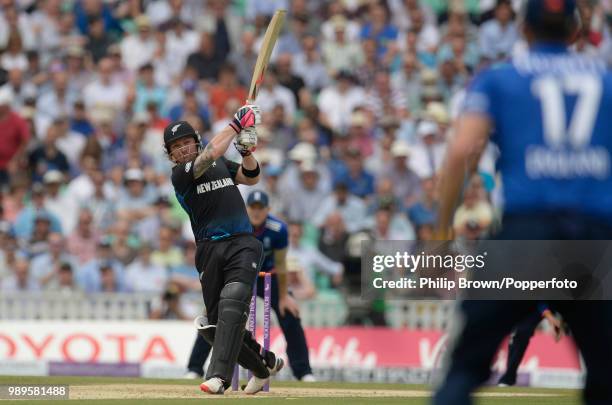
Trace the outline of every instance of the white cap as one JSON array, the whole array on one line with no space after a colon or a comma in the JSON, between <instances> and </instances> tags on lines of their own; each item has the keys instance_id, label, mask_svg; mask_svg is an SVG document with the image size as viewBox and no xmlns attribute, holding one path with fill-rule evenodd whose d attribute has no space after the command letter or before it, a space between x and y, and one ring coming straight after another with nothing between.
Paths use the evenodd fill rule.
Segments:
<instances>
[{"instance_id":1,"label":"white cap","mask_svg":"<svg viewBox=\"0 0 612 405\"><path fill-rule=\"evenodd\" d=\"M47 172L46 172L43 177L43 181L45 184L54 183L60 183L62 182L64 177L62 173L60 171L56 170L51 170Z\"/></svg>"},{"instance_id":2,"label":"white cap","mask_svg":"<svg viewBox=\"0 0 612 405\"><path fill-rule=\"evenodd\" d=\"M429 121L422 121L418 126L416 131L418 136L423 137L429 135L436 135L439 131L438 125L436 123Z\"/></svg>"},{"instance_id":3,"label":"white cap","mask_svg":"<svg viewBox=\"0 0 612 405\"><path fill-rule=\"evenodd\" d=\"M436 122L442 124L448 124L450 120L449 114L447 109L443 103L439 102L429 102L426 108L425 114Z\"/></svg>"},{"instance_id":4,"label":"white cap","mask_svg":"<svg viewBox=\"0 0 612 405\"><path fill-rule=\"evenodd\" d=\"M137 168L132 168L127 170L126 170L124 174L124 180L127 181L144 181L144 174L142 170Z\"/></svg>"},{"instance_id":5,"label":"white cap","mask_svg":"<svg viewBox=\"0 0 612 405\"><path fill-rule=\"evenodd\" d=\"M301 173L309 172L313 172L318 173L316 164L314 160L303 160L300 165L300 169Z\"/></svg>"},{"instance_id":6,"label":"white cap","mask_svg":"<svg viewBox=\"0 0 612 405\"><path fill-rule=\"evenodd\" d=\"M299 161L311 160L315 160L317 156L316 149L312 144L305 142L300 142L292 148L289 152L289 159Z\"/></svg>"},{"instance_id":7,"label":"white cap","mask_svg":"<svg viewBox=\"0 0 612 405\"><path fill-rule=\"evenodd\" d=\"M0 87L0 105L11 105L13 101L13 93L9 86L5 84L5 86Z\"/></svg>"},{"instance_id":8,"label":"white cap","mask_svg":"<svg viewBox=\"0 0 612 405\"><path fill-rule=\"evenodd\" d=\"M411 155L412 149L408 142L401 140L395 140L391 147L391 152L394 157L407 157Z\"/></svg>"}]
</instances>

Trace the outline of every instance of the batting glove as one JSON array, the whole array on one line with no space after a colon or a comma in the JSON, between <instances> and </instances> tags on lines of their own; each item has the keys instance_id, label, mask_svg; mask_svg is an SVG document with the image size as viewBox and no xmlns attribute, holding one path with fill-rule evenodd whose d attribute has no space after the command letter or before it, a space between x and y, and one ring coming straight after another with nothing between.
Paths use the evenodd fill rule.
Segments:
<instances>
[{"instance_id":1,"label":"batting glove","mask_svg":"<svg viewBox=\"0 0 612 405\"><path fill-rule=\"evenodd\" d=\"M239 108L235 114L232 121L229 125L233 128L238 135L243 129L257 125L261 123L261 113L259 107L256 105L248 104Z\"/></svg>"},{"instance_id":2,"label":"batting glove","mask_svg":"<svg viewBox=\"0 0 612 405\"><path fill-rule=\"evenodd\" d=\"M234 144L237 150L243 157L251 154L256 148L258 140L256 131L255 127L251 126L245 129L239 133Z\"/></svg>"}]
</instances>

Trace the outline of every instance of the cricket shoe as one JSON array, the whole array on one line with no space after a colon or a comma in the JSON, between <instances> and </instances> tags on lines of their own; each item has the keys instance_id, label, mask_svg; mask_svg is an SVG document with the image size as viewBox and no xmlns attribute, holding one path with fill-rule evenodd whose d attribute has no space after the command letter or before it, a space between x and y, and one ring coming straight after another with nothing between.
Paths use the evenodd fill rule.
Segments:
<instances>
[{"instance_id":1,"label":"cricket shoe","mask_svg":"<svg viewBox=\"0 0 612 405\"><path fill-rule=\"evenodd\" d=\"M200 386L200 390L209 394L218 395L224 395L224 383L222 379L217 377L213 377L204 382Z\"/></svg>"},{"instance_id":2,"label":"cricket shoe","mask_svg":"<svg viewBox=\"0 0 612 405\"><path fill-rule=\"evenodd\" d=\"M269 383L271 377L276 375L284 366L284 362L282 358L278 358L271 352L267 352L264 356L264 360L268 369L270 373L270 376L266 378L259 378L253 375L244 389L244 392L248 395L253 395L263 390L264 386Z\"/></svg>"},{"instance_id":3,"label":"cricket shoe","mask_svg":"<svg viewBox=\"0 0 612 405\"><path fill-rule=\"evenodd\" d=\"M300 381L305 382L317 382L317 381L316 377L312 374L311 373L303 376Z\"/></svg>"}]
</instances>

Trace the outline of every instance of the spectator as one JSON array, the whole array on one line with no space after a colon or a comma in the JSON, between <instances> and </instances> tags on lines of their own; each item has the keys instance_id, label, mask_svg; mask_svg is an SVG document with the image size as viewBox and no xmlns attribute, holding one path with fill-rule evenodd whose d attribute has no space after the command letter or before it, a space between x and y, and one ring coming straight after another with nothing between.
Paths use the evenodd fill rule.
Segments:
<instances>
[{"instance_id":1,"label":"spectator","mask_svg":"<svg viewBox=\"0 0 612 405\"><path fill-rule=\"evenodd\" d=\"M45 286L45 290L63 293L73 293L80 292L81 288L77 284L74 276L73 265L68 262L62 262L62 263L54 265L53 276Z\"/></svg>"},{"instance_id":2,"label":"spectator","mask_svg":"<svg viewBox=\"0 0 612 405\"><path fill-rule=\"evenodd\" d=\"M140 247L136 260L126 267L126 280L127 286L131 291L138 292L150 292L161 293L165 288L168 277L167 269L151 262L152 246L145 242Z\"/></svg>"},{"instance_id":3,"label":"spectator","mask_svg":"<svg viewBox=\"0 0 612 405\"><path fill-rule=\"evenodd\" d=\"M78 161L87 143L88 139L81 134L70 129L69 121L68 121L67 116L61 116L54 120L52 124L57 128L58 133L58 137L56 141L56 146L66 157L70 166L71 173L75 173L78 168Z\"/></svg>"},{"instance_id":4,"label":"spectator","mask_svg":"<svg viewBox=\"0 0 612 405\"><path fill-rule=\"evenodd\" d=\"M358 42L351 40L347 37L347 32L348 20L342 15L336 15L330 19L330 25L333 29L333 39L328 39L323 42L322 47L322 57L329 75L334 76L341 71L349 71L360 65L364 62L364 56L361 47Z\"/></svg>"},{"instance_id":5,"label":"spectator","mask_svg":"<svg viewBox=\"0 0 612 405\"><path fill-rule=\"evenodd\" d=\"M368 90L366 95L368 102L367 106L369 110L373 112L376 117L380 119L383 115L388 114L397 117L403 118L407 116L407 101L400 89L391 86L389 73L385 70L380 70L375 74L374 85Z\"/></svg>"},{"instance_id":6,"label":"spectator","mask_svg":"<svg viewBox=\"0 0 612 405\"><path fill-rule=\"evenodd\" d=\"M90 209L93 216L93 225L95 229L99 229L103 231L110 227L115 219L116 215L116 204L109 187L107 187L106 177L102 171L98 169L96 169L91 172L91 179L94 191L92 196L87 198L85 201L86 206Z\"/></svg>"},{"instance_id":7,"label":"spectator","mask_svg":"<svg viewBox=\"0 0 612 405\"><path fill-rule=\"evenodd\" d=\"M108 48L110 47L113 42L110 35L106 33L104 26L104 22L102 18L98 16L94 16L89 19L89 30L86 48L91 56L94 63L97 64L101 59L107 55Z\"/></svg>"},{"instance_id":8,"label":"spectator","mask_svg":"<svg viewBox=\"0 0 612 405\"><path fill-rule=\"evenodd\" d=\"M417 201L421 193L420 186L420 180L417 174L409 167L408 160L411 159L413 149L408 143L402 140L398 140L393 143L391 150L393 159L382 172L382 176L390 179L393 183L396 197L400 198L404 206L409 207Z\"/></svg>"},{"instance_id":9,"label":"spectator","mask_svg":"<svg viewBox=\"0 0 612 405\"><path fill-rule=\"evenodd\" d=\"M62 264L74 264L75 260L71 255L66 252L65 240L61 234L55 233L51 233L48 239L48 251L37 256L31 262L31 273L41 287L49 288L49 285L57 283L58 271Z\"/></svg>"},{"instance_id":10,"label":"spectator","mask_svg":"<svg viewBox=\"0 0 612 405\"><path fill-rule=\"evenodd\" d=\"M196 243L192 241L186 241L184 247L184 262L179 265L171 267L170 272L170 281L180 287L184 291L190 291L201 292L201 286L198 272L195 265Z\"/></svg>"},{"instance_id":11,"label":"spectator","mask_svg":"<svg viewBox=\"0 0 612 405\"><path fill-rule=\"evenodd\" d=\"M67 242L67 249L69 253L76 257L78 264L83 264L88 262L94 258L96 253L96 247L98 243L99 237L98 233L93 225L93 216L91 210L84 207L79 210L77 222L75 228L68 237Z\"/></svg>"},{"instance_id":12,"label":"spectator","mask_svg":"<svg viewBox=\"0 0 612 405\"><path fill-rule=\"evenodd\" d=\"M125 277L124 268L119 261L113 258L111 242L110 238L102 238L96 246L93 258L80 267L77 273L77 280L82 289L88 293L103 292L101 291L112 292L117 292L126 291ZM109 269L112 274L108 274Z\"/></svg>"},{"instance_id":13,"label":"spectator","mask_svg":"<svg viewBox=\"0 0 612 405\"><path fill-rule=\"evenodd\" d=\"M49 247L49 243L48 239L51 234L51 219L50 214L43 212L38 212L34 218L34 222L32 232L25 248L27 254L30 259L32 259L48 251Z\"/></svg>"},{"instance_id":14,"label":"spectator","mask_svg":"<svg viewBox=\"0 0 612 405\"><path fill-rule=\"evenodd\" d=\"M38 99L36 106L39 116L50 122L62 116L66 116L71 114L73 105L75 101L75 94L69 89L69 78L63 67L57 65L51 75L52 83L52 88L42 94Z\"/></svg>"},{"instance_id":15,"label":"spectator","mask_svg":"<svg viewBox=\"0 0 612 405\"><path fill-rule=\"evenodd\" d=\"M114 293L123 292L123 287L117 282L116 275L113 270L112 265L107 262L103 262L98 267L100 284L99 282L99 288L91 291L91 292Z\"/></svg>"},{"instance_id":16,"label":"spectator","mask_svg":"<svg viewBox=\"0 0 612 405\"><path fill-rule=\"evenodd\" d=\"M299 15L292 15L289 23L287 24L289 28L278 40L278 43L275 50L277 55L285 53L296 55L302 51L302 44L301 40L307 31L308 20L307 16Z\"/></svg>"},{"instance_id":17,"label":"spectator","mask_svg":"<svg viewBox=\"0 0 612 405\"><path fill-rule=\"evenodd\" d=\"M303 161L299 167L300 172L298 185L296 189L291 190L289 194L285 194L283 198L285 207L283 211L286 213L286 217L291 221L312 222L321 206L326 194L319 186L319 174L313 161Z\"/></svg>"},{"instance_id":18,"label":"spectator","mask_svg":"<svg viewBox=\"0 0 612 405\"><path fill-rule=\"evenodd\" d=\"M0 186L8 185L10 176L15 175L21 167L23 159L25 155L26 147L30 137L29 130L26 123L21 116L11 109L13 98L11 90L5 85L0 88L0 131L3 140L0 144Z\"/></svg>"},{"instance_id":19,"label":"spectator","mask_svg":"<svg viewBox=\"0 0 612 405\"><path fill-rule=\"evenodd\" d=\"M376 53L379 59L383 57L388 49L388 44L395 41L398 35L398 29L389 22L387 9L381 3L372 2L369 7L368 21L362 28L360 35L362 39L374 39L376 43Z\"/></svg>"},{"instance_id":20,"label":"spectator","mask_svg":"<svg viewBox=\"0 0 612 405\"><path fill-rule=\"evenodd\" d=\"M92 73L89 67L86 63L86 57L84 48L78 44L70 47L66 50L65 61L65 72L70 78L69 85L68 83L69 94L74 97L82 92L84 88L92 79Z\"/></svg>"},{"instance_id":21,"label":"spectator","mask_svg":"<svg viewBox=\"0 0 612 405\"><path fill-rule=\"evenodd\" d=\"M480 51L483 56L491 60L498 60L511 55L512 49L518 38L518 32L516 24L513 20L513 14L512 5L510 0L497 0L494 12L494 18L481 25L479 34L480 44Z\"/></svg>"},{"instance_id":22,"label":"spectator","mask_svg":"<svg viewBox=\"0 0 612 405\"><path fill-rule=\"evenodd\" d=\"M119 220L113 224L112 230L109 236L112 245L113 257L119 261L124 267L133 262L137 255L139 246L139 241L136 236L132 232L130 222L126 220Z\"/></svg>"},{"instance_id":23,"label":"spectator","mask_svg":"<svg viewBox=\"0 0 612 405\"><path fill-rule=\"evenodd\" d=\"M104 165L107 170L113 167L119 166L124 169L139 167L152 167L154 162L152 157L148 153L143 150L143 143L144 133L139 128L140 123L133 121L127 124L123 141L123 145L117 148L116 152L107 158L107 160Z\"/></svg>"},{"instance_id":24,"label":"spectator","mask_svg":"<svg viewBox=\"0 0 612 405\"><path fill-rule=\"evenodd\" d=\"M127 97L127 89L125 84L119 81L113 81L113 62L110 58L106 57L99 60L97 67L97 78L85 87L83 93L83 99L87 108L88 112L104 110L109 111L112 118L119 111L123 110L126 105Z\"/></svg>"},{"instance_id":25,"label":"spectator","mask_svg":"<svg viewBox=\"0 0 612 405\"><path fill-rule=\"evenodd\" d=\"M220 67L218 79L216 84L212 86L210 93L210 105L213 119L217 119L224 115L222 111L228 100L233 99L239 104L244 102L247 98L247 90L242 86L238 82L235 69L233 65L226 63Z\"/></svg>"},{"instance_id":26,"label":"spectator","mask_svg":"<svg viewBox=\"0 0 612 405\"><path fill-rule=\"evenodd\" d=\"M328 215L322 228L321 229L318 247L323 254L335 262L344 263L347 258L347 244L349 237L345 223L341 212L335 211ZM332 280L333 285L338 286L342 280L342 273L333 275Z\"/></svg>"},{"instance_id":27,"label":"spectator","mask_svg":"<svg viewBox=\"0 0 612 405\"><path fill-rule=\"evenodd\" d=\"M410 30L416 37L416 50L429 54L433 54L436 52L440 39L439 33L437 27L433 24L426 21L426 18L422 8L418 7L411 11L410 20L411 27Z\"/></svg>"},{"instance_id":28,"label":"spectator","mask_svg":"<svg viewBox=\"0 0 612 405\"><path fill-rule=\"evenodd\" d=\"M305 274L309 280L314 281L316 273L321 273L334 278L339 279L343 272L343 265L328 258L315 247L310 246L302 242L303 231L302 224L298 222L291 222L289 225L289 248L287 254L288 257L293 257L299 259L299 266L304 270Z\"/></svg>"},{"instance_id":29,"label":"spectator","mask_svg":"<svg viewBox=\"0 0 612 405\"><path fill-rule=\"evenodd\" d=\"M316 294L316 290L312 282L305 274L304 270L301 266L298 258L291 256L287 256L287 278L288 290L291 291L293 297L299 301L305 301L314 298Z\"/></svg>"},{"instance_id":30,"label":"spectator","mask_svg":"<svg viewBox=\"0 0 612 405\"><path fill-rule=\"evenodd\" d=\"M125 171L124 179L125 188L120 191L119 197L117 203L117 213L119 217L132 221L139 221L150 215L154 212L152 205L156 198L156 193L153 187L147 184L143 171L138 168L131 168Z\"/></svg>"},{"instance_id":31,"label":"spectator","mask_svg":"<svg viewBox=\"0 0 612 405\"><path fill-rule=\"evenodd\" d=\"M444 160L446 149L446 144L444 139L437 124L433 122L425 120L420 122L417 128L416 133L418 139L412 150L410 162L410 167L420 178L433 177L439 171Z\"/></svg>"},{"instance_id":32,"label":"spectator","mask_svg":"<svg viewBox=\"0 0 612 405\"><path fill-rule=\"evenodd\" d=\"M254 32L247 28L242 34L238 49L234 49L229 58L236 68L237 76L242 85L250 85L252 75L256 62L258 56L258 52L255 47L256 36Z\"/></svg>"},{"instance_id":33,"label":"spectator","mask_svg":"<svg viewBox=\"0 0 612 405\"><path fill-rule=\"evenodd\" d=\"M292 123L296 109L296 101L291 91L287 88L279 84L277 76L277 72L275 66L270 66L267 71L262 85L259 92L257 102L263 113L268 113L278 104L282 104L284 109L286 122Z\"/></svg>"},{"instance_id":34,"label":"spectator","mask_svg":"<svg viewBox=\"0 0 612 405\"><path fill-rule=\"evenodd\" d=\"M167 55L168 59L173 61L170 72L172 76L177 77L183 70L186 65L187 59L189 55L197 50L200 40L198 33L190 29L181 18L172 18L167 24L169 28L166 34L165 41L165 46L167 50Z\"/></svg>"},{"instance_id":35,"label":"spectator","mask_svg":"<svg viewBox=\"0 0 612 405\"><path fill-rule=\"evenodd\" d=\"M421 184L422 194L420 200L407 210L407 214L411 221L418 227L425 224L431 225L436 223L439 203L438 202L436 192L435 181L435 177L422 178Z\"/></svg>"},{"instance_id":36,"label":"spectator","mask_svg":"<svg viewBox=\"0 0 612 405\"><path fill-rule=\"evenodd\" d=\"M174 283L169 283L159 301L155 302L151 311L150 319L181 320L189 320L193 319L189 315L189 310L186 305L181 289Z\"/></svg>"},{"instance_id":37,"label":"spectator","mask_svg":"<svg viewBox=\"0 0 612 405\"><path fill-rule=\"evenodd\" d=\"M61 224L58 218L49 212L46 207L46 199L45 190L42 184L36 183L31 186L31 199L29 204L27 205L20 211L15 219L14 228L17 238L25 240L29 240L32 236L35 220L38 214L45 214L50 221L51 231L61 233L62 231Z\"/></svg>"},{"instance_id":38,"label":"spectator","mask_svg":"<svg viewBox=\"0 0 612 405\"><path fill-rule=\"evenodd\" d=\"M60 135L61 124L57 122L53 122L48 128L45 136L40 145L30 152L28 157L29 165L32 175L33 182L40 182L43 176L47 171L52 170L58 171L63 174L67 175L70 168L67 158L57 147L57 141Z\"/></svg>"},{"instance_id":39,"label":"spectator","mask_svg":"<svg viewBox=\"0 0 612 405\"><path fill-rule=\"evenodd\" d=\"M375 222L372 230L374 239L378 241L391 240L414 240L415 238L414 231L412 234L408 234L399 229L392 226L394 214L392 208L392 207L383 205L378 208L375 215Z\"/></svg>"},{"instance_id":40,"label":"spectator","mask_svg":"<svg viewBox=\"0 0 612 405\"><path fill-rule=\"evenodd\" d=\"M305 35L302 40L302 52L295 56L294 72L303 78L306 87L312 91L317 92L328 85L329 79L325 66L322 61L318 48L317 38L313 35Z\"/></svg>"},{"instance_id":41,"label":"spectator","mask_svg":"<svg viewBox=\"0 0 612 405\"><path fill-rule=\"evenodd\" d=\"M135 99L133 107L133 113L139 113L144 112L149 103L154 103L159 106L161 106L165 104L167 93L165 88L157 83L154 76L154 68L151 63L147 63L138 68L138 77L133 91L135 92Z\"/></svg>"},{"instance_id":42,"label":"spectator","mask_svg":"<svg viewBox=\"0 0 612 405\"><path fill-rule=\"evenodd\" d=\"M140 67L148 63L152 62L156 47L156 43L152 34L151 24L149 18L144 15L140 15L134 19L137 29L137 33L125 37L120 43L122 61L127 69L133 72L137 71Z\"/></svg>"},{"instance_id":43,"label":"spectator","mask_svg":"<svg viewBox=\"0 0 612 405\"><path fill-rule=\"evenodd\" d=\"M324 124L337 131L342 132L347 129L352 112L356 107L365 104L365 94L363 89L355 85L353 76L346 71L340 71L336 76L335 81L335 85L327 87L321 91L317 104L319 108L321 116L321 120Z\"/></svg>"},{"instance_id":44,"label":"spectator","mask_svg":"<svg viewBox=\"0 0 612 405\"><path fill-rule=\"evenodd\" d=\"M217 78L224 59L215 48L215 42L214 35L208 32L203 32L200 37L199 48L195 52L191 53L187 59L187 66L196 70L200 80L205 80L211 82L215 81Z\"/></svg>"},{"instance_id":45,"label":"spectator","mask_svg":"<svg viewBox=\"0 0 612 405\"><path fill-rule=\"evenodd\" d=\"M5 86L10 90L13 96L13 100L12 104L15 109L22 110L27 99L35 98L37 94L37 88L35 84L24 78L24 70L15 68L8 71L8 81Z\"/></svg>"},{"instance_id":46,"label":"spectator","mask_svg":"<svg viewBox=\"0 0 612 405\"><path fill-rule=\"evenodd\" d=\"M24 52L25 49L23 45L23 38L20 32L16 28L12 27L9 30L8 40L4 51L0 57L0 67L8 71L13 69L26 70L28 67L28 63L27 58ZM14 13L13 8L9 7L8 10L10 15Z\"/></svg>"},{"instance_id":47,"label":"spectator","mask_svg":"<svg viewBox=\"0 0 612 405\"><path fill-rule=\"evenodd\" d=\"M39 286L36 281L36 279L30 274L30 263L28 259L24 257L18 257L16 259L10 275L2 280L1 286L4 293L31 292L39 290Z\"/></svg>"},{"instance_id":48,"label":"spectator","mask_svg":"<svg viewBox=\"0 0 612 405\"><path fill-rule=\"evenodd\" d=\"M312 223L319 228L323 226L328 216L337 211L342 215L346 228L349 233L355 232L363 228L365 224L366 214L366 207L363 201L349 192L347 182L340 180L335 184L333 193L325 198L320 204L318 208L313 215L312 219Z\"/></svg>"},{"instance_id":49,"label":"spectator","mask_svg":"<svg viewBox=\"0 0 612 405\"><path fill-rule=\"evenodd\" d=\"M295 98L296 104L299 104L299 97L300 91L305 87L305 83L299 71L297 76L293 67L292 55L289 53L279 54L276 63L276 70L279 84L291 90Z\"/></svg>"},{"instance_id":50,"label":"spectator","mask_svg":"<svg viewBox=\"0 0 612 405\"><path fill-rule=\"evenodd\" d=\"M76 100L74 104L72 109L73 113L71 117L70 123L70 127L71 131L81 134L86 137L91 136L94 132L94 128L86 113L84 101L80 100Z\"/></svg>"},{"instance_id":51,"label":"spectator","mask_svg":"<svg viewBox=\"0 0 612 405\"><path fill-rule=\"evenodd\" d=\"M176 246L174 244L176 233L170 226L164 226L159 229L158 248L152 253L151 262L156 265L161 266L167 269L177 266L183 263L183 255L180 249Z\"/></svg>"}]
</instances>

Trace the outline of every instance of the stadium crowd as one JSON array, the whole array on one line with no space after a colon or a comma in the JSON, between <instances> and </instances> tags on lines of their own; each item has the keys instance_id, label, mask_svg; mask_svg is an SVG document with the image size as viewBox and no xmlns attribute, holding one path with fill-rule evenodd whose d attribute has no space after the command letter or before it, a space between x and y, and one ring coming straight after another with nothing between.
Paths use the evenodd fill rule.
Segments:
<instances>
[{"instance_id":1,"label":"stadium crowd","mask_svg":"<svg viewBox=\"0 0 612 405\"><path fill-rule=\"evenodd\" d=\"M521 0L429 0L347 1L265 0L0 0L0 184L2 188L0 234L0 291L79 290L89 293L105 291L153 291L169 297L178 292L200 289L193 261L195 245L188 220L172 192L169 180L170 164L162 148L162 129L174 119L188 120L205 140L228 123L234 110L244 102L263 33L275 8L286 8L289 12L257 101L264 113L256 156L263 166L263 179L258 186L271 196L271 213L290 222L290 281L304 299L324 290L344 290L359 273L359 240L430 239L437 209L436 178L465 88L475 70L526 50L515 14ZM497 221L500 204L494 169L495 148L491 146L470 184L454 220L456 235L473 239L482 237ZM606 59L612 64L612 1L585 1L579 2L583 25L573 49ZM239 160L239 153L231 150L227 158Z\"/></svg>"}]
</instances>

